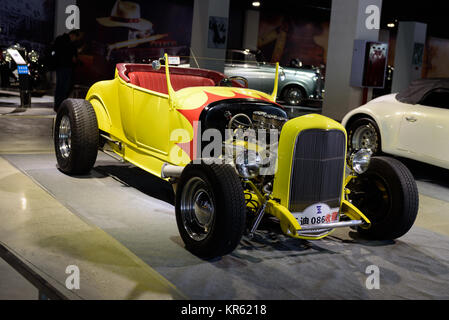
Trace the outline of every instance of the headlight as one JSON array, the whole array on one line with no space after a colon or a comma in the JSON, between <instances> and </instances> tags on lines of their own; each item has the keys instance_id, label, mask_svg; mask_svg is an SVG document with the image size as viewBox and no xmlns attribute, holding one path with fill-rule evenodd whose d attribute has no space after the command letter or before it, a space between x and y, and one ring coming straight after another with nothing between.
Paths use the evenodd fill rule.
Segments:
<instances>
[{"instance_id":1,"label":"headlight","mask_svg":"<svg viewBox=\"0 0 449 320\"><path fill-rule=\"evenodd\" d=\"M235 161L236 168L240 176L246 179L254 178L259 174L259 170L261 162L261 158L259 154L255 151L248 150L244 150L237 154Z\"/></svg>"},{"instance_id":2,"label":"headlight","mask_svg":"<svg viewBox=\"0 0 449 320\"><path fill-rule=\"evenodd\" d=\"M372 153L371 150L367 149L361 149L351 155L349 163L350 167L358 174L362 174L367 171L370 163Z\"/></svg>"}]
</instances>

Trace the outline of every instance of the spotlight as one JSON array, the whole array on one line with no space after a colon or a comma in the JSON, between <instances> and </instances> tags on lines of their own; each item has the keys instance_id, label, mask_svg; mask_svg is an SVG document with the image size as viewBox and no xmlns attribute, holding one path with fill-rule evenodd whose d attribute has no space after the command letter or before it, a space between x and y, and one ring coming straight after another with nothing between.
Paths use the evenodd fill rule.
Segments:
<instances>
[{"instance_id":1,"label":"spotlight","mask_svg":"<svg viewBox=\"0 0 449 320\"><path fill-rule=\"evenodd\" d=\"M396 27L395 26L395 23L389 23L388 22L387 27L392 28Z\"/></svg>"},{"instance_id":2,"label":"spotlight","mask_svg":"<svg viewBox=\"0 0 449 320\"><path fill-rule=\"evenodd\" d=\"M260 7L260 2L258 1L254 1L253 3L252 1L252 6L255 7Z\"/></svg>"}]
</instances>

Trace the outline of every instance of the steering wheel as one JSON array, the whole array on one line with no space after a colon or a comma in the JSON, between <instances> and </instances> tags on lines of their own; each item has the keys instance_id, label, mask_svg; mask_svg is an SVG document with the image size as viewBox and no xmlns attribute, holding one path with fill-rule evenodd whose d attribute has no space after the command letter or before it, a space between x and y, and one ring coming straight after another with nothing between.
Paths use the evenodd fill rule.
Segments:
<instances>
[{"instance_id":1,"label":"steering wheel","mask_svg":"<svg viewBox=\"0 0 449 320\"><path fill-rule=\"evenodd\" d=\"M236 115L231 118L228 124L228 129L234 130L237 129L244 129L242 128L248 129L252 127L253 123L249 116L245 114L241 113Z\"/></svg>"},{"instance_id":2,"label":"steering wheel","mask_svg":"<svg viewBox=\"0 0 449 320\"><path fill-rule=\"evenodd\" d=\"M232 77L227 77L222 79L219 84L219 86L233 87L233 81L242 81L244 84L245 88L248 88L248 82L246 78L239 76L230 76Z\"/></svg>"},{"instance_id":3,"label":"steering wheel","mask_svg":"<svg viewBox=\"0 0 449 320\"><path fill-rule=\"evenodd\" d=\"M228 78L232 81L234 80L237 81L242 81L244 84L245 88L248 88L248 80L246 78L239 76L233 76Z\"/></svg>"}]
</instances>

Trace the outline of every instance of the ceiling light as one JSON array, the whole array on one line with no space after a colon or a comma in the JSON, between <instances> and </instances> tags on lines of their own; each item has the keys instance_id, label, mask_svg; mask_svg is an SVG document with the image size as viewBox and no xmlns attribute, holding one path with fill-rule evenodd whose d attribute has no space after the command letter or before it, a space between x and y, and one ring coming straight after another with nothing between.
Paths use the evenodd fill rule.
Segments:
<instances>
[{"instance_id":1,"label":"ceiling light","mask_svg":"<svg viewBox=\"0 0 449 320\"><path fill-rule=\"evenodd\" d=\"M254 1L253 3L252 1L252 6L255 7L260 7L260 2L258 1Z\"/></svg>"}]
</instances>

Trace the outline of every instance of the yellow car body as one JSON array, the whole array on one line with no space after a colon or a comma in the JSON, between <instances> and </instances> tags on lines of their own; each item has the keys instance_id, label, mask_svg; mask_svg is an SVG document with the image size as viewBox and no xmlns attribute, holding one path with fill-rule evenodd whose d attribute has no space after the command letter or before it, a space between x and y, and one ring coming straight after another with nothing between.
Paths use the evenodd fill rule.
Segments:
<instances>
[{"instance_id":1,"label":"yellow car body","mask_svg":"<svg viewBox=\"0 0 449 320\"><path fill-rule=\"evenodd\" d=\"M86 97L93 107L97 118L99 130L108 136L109 147L121 158L152 174L162 178L162 169L165 164L177 166L187 166L197 155L192 151L196 133L195 123L201 111L212 102L229 99L252 99L275 102L277 91L277 81L272 95L245 88L208 86L184 88L178 91L174 90L170 82L170 70L165 68L167 82L168 94L150 90L130 83L121 78L117 71L113 80L98 82L91 87ZM266 196L250 181L245 181L246 188L245 193L262 206L266 199L266 212L279 219L283 232L290 237L306 239L319 239L328 235L333 230L314 236L305 236L300 234L302 227L295 216L289 210L289 201L294 143L299 133L307 129L336 130L341 131L347 139L345 128L334 120L316 114L311 114L288 121L282 128L278 152L277 170L274 180L272 195ZM345 187L351 178L342 173L341 189L342 191L338 215L343 214L353 220L362 220L366 228L371 222L348 201Z\"/></svg>"}]
</instances>

